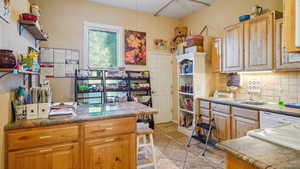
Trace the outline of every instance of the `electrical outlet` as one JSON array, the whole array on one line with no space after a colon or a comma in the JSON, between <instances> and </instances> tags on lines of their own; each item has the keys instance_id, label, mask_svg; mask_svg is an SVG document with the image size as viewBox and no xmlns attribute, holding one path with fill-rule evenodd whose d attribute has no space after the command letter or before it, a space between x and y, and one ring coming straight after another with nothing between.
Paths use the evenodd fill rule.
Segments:
<instances>
[{"instance_id":1,"label":"electrical outlet","mask_svg":"<svg viewBox=\"0 0 300 169\"><path fill-rule=\"evenodd\" d=\"M256 80L252 80L248 82L248 93L261 93L261 82Z\"/></svg>"}]
</instances>

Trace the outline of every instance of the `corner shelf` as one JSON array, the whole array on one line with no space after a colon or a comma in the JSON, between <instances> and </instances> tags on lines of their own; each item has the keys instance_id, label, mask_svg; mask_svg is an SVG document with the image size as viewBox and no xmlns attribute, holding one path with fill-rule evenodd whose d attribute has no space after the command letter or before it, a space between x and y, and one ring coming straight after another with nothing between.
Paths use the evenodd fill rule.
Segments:
<instances>
[{"instance_id":1,"label":"corner shelf","mask_svg":"<svg viewBox=\"0 0 300 169\"><path fill-rule=\"evenodd\" d=\"M0 78L2 78L7 75L10 74L15 74L13 73L15 69L11 68L0 68L0 72L4 72L6 74L1 75ZM26 75L24 74L35 75L39 75L39 72L27 71L21 70L17 70L17 74L22 74Z\"/></svg>"},{"instance_id":2,"label":"corner shelf","mask_svg":"<svg viewBox=\"0 0 300 169\"><path fill-rule=\"evenodd\" d=\"M177 61L177 69L178 101L178 131L186 135L191 135L191 131L195 126L196 122L198 121L199 109L198 110L199 104L197 101L197 96L205 96L207 92L206 87L206 67L205 65L206 61L206 53L188 53L186 54L180 55L176 57ZM180 103L185 99L192 99L192 106L193 111L181 108ZM186 85L184 84L188 84L193 87L193 93L182 92L180 86ZM188 66L192 65L192 70L188 70L188 73L185 73L183 66L183 64L187 64ZM203 74L205 76L199 76L199 74Z\"/></svg>"},{"instance_id":3,"label":"corner shelf","mask_svg":"<svg viewBox=\"0 0 300 169\"><path fill-rule=\"evenodd\" d=\"M25 21L20 20L19 23L20 24L19 33L21 36L22 32L22 27L26 29L36 40L43 41L47 41L48 39L45 35L37 26L35 22Z\"/></svg>"},{"instance_id":4,"label":"corner shelf","mask_svg":"<svg viewBox=\"0 0 300 169\"><path fill-rule=\"evenodd\" d=\"M17 70L18 73L25 74L32 74L37 75L40 73L38 72L31 71ZM16 69L8 68L0 68L0 72L11 72L11 73Z\"/></svg>"}]
</instances>

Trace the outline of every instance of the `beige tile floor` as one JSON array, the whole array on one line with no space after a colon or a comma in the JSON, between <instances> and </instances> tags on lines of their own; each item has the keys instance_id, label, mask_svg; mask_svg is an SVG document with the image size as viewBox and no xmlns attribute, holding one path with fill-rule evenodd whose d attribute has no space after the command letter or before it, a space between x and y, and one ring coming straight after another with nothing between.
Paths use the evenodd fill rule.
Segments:
<instances>
[{"instance_id":1,"label":"beige tile floor","mask_svg":"<svg viewBox=\"0 0 300 169\"><path fill-rule=\"evenodd\" d=\"M154 132L154 141L156 153L157 161L157 168L160 169L225 169L224 158L225 154L220 150L215 149L210 147L207 152L205 157L201 156L202 151L204 146L203 144L197 144L197 141L193 141L191 146L188 148L186 145L187 137L177 131L177 125L174 123L166 123L162 124L156 125L156 128Z\"/></svg>"}]
</instances>

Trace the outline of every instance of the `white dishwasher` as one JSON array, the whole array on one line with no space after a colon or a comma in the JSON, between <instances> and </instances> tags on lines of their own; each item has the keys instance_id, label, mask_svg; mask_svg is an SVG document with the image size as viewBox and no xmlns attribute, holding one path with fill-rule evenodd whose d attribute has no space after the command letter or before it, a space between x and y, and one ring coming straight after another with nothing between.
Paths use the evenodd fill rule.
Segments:
<instances>
[{"instance_id":1,"label":"white dishwasher","mask_svg":"<svg viewBox=\"0 0 300 169\"><path fill-rule=\"evenodd\" d=\"M296 117L287 115L273 113L271 112L267 112L261 111L260 114L260 128L263 129L278 126L283 124L296 123L300 123L300 117Z\"/></svg>"}]
</instances>

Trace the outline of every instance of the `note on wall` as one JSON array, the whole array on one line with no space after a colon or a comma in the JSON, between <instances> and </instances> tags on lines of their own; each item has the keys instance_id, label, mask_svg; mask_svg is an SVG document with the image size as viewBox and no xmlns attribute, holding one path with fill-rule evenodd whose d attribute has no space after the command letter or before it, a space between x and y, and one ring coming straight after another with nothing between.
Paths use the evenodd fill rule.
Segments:
<instances>
[{"instance_id":1,"label":"note on wall","mask_svg":"<svg viewBox=\"0 0 300 169\"><path fill-rule=\"evenodd\" d=\"M56 63L54 65L54 77L65 77L66 75L65 64L63 63L64 64Z\"/></svg>"},{"instance_id":2,"label":"note on wall","mask_svg":"<svg viewBox=\"0 0 300 169\"><path fill-rule=\"evenodd\" d=\"M54 49L54 63L65 63L66 55L66 50L64 49Z\"/></svg>"},{"instance_id":3,"label":"note on wall","mask_svg":"<svg viewBox=\"0 0 300 169\"><path fill-rule=\"evenodd\" d=\"M66 60L71 60L72 58L72 50L66 50Z\"/></svg>"},{"instance_id":4,"label":"note on wall","mask_svg":"<svg viewBox=\"0 0 300 169\"><path fill-rule=\"evenodd\" d=\"M75 75L75 70L79 68L79 62L80 54L79 50L72 49L52 48L41 48L41 64L45 64L49 65L49 64L53 66L52 70L53 74L52 77L74 77ZM47 73L48 70L45 67L41 76L46 76L51 70ZM40 79L44 78L46 77L40 77L42 78ZM50 77L52 76L47 76Z\"/></svg>"},{"instance_id":5,"label":"note on wall","mask_svg":"<svg viewBox=\"0 0 300 169\"><path fill-rule=\"evenodd\" d=\"M41 48L40 62L41 61L43 63L52 63L54 60L53 54L54 56L53 49L51 48Z\"/></svg>"},{"instance_id":6,"label":"note on wall","mask_svg":"<svg viewBox=\"0 0 300 169\"><path fill-rule=\"evenodd\" d=\"M72 51L72 59L74 60L78 60L79 62L79 51Z\"/></svg>"},{"instance_id":7,"label":"note on wall","mask_svg":"<svg viewBox=\"0 0 300 169\"><path fill-rule=\"evenodd\" d=\"M70 77L74 77L75 76L75 72L77 68L78 70L78 65L76 64L66 64L66 76Z\"/></svg>"},{"instance_id":8,"label":"note on wall","mask_svg":"<svg viewBox=\"0 0 300 169\"><path fill-rule=\"evenodd\" d=\"M54 77L54 65L50 64L41 64L40 80L42 84L43 83L48 79L46 78L50 78Z\"/></svg>"}]
</instances>

